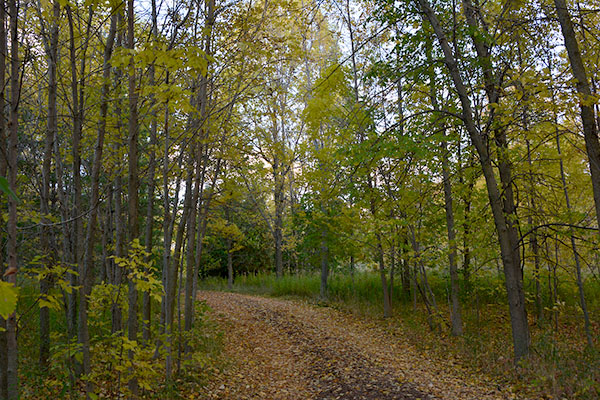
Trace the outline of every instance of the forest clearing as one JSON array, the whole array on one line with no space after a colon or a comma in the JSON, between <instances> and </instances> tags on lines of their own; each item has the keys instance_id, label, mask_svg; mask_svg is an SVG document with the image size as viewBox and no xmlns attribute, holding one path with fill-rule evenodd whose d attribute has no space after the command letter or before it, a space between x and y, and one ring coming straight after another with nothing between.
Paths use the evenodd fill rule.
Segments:
<instances>
[{"instance_id":1,"label":"forest clearing","mask_svg":"<svg viewBox=\"0 0 600 400\"><path fill-rule=\"evenodd\" d=\"M338 398L355 399L512 398L599 399L600 391L600 0L0 0L0 399L48 399Z\"/></svg>"}]
</instances>

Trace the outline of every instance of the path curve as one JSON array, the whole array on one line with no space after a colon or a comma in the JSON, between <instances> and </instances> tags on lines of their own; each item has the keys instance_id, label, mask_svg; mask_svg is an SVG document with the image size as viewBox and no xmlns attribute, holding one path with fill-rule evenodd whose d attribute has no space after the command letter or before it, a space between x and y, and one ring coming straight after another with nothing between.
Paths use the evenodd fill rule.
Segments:
<instances>
[{"instance_id":1,"label":"path curve","mask_svg":"<svg viewBox=\"0 0 600 400\"><path fill-rule=\"evenodd\" d=\"M361 319L333 309L314 306L301 302L221 292L201 291L198 298L207 302L211 309L212 316L224 330L224 353L232 362L207 388L207 397L215 399L331 400L336 399L355 400L478 399L510 399L514 396L488 381L471 375L457 364L429 360L400 338L377 324L382 321Z\"/></svg>"}]
</instances>

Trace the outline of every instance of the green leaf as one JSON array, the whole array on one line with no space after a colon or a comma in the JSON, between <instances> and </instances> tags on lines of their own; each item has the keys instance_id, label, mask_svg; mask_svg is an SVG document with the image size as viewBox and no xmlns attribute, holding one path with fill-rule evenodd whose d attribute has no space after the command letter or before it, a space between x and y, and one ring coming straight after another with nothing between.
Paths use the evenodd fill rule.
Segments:
<instances>
[{"instance_id":1,"label":"green leaf","mask_svg":"<svg viewBox=\"0 0 600 400\"><path fill-rule=\"evenodd\" d=\"M17 303L17 296L18 292L17 288L10 283L2 281L0 281L0 316L6 319L15 311Z\"/></svg>"},{"instance_id":2,"label":"green leaf","mask_svg":"<svg viewBox=\"0 0 600 400\"><path fill-rule=\"evenodd\" d=\"M8 195L18 202L20 201L18 197L16 195L10 188L9 184L6 178L2 176L0 176L0 190Z\"/></svg>"}]
</instances>

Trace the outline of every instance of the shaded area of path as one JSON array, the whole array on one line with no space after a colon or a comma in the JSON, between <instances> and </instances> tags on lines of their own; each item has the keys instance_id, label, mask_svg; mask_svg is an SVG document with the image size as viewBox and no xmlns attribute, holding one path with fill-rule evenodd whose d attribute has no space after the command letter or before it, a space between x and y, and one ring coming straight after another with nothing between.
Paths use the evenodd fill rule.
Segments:
<instances>
[{"instance_id":1,"label":"shaded area of path","mask_svg":"<svg viewBox=\"0 0 600 400\"><path fill-rule=\"evenodd\" d=\"M509 394L498 391L494 385L474 378L455 364L442 365L424 358L413 348L372 321L368 321L328 308L321 308L298 302L220 292L201 292L198 297L212 308L213 317L224 330L224 350L231 363L207 388L207 397L218 399L287 399L291 400L376 399L386 400L397 399L500 399L513 398Z\"/></svg>"}]
</instances>

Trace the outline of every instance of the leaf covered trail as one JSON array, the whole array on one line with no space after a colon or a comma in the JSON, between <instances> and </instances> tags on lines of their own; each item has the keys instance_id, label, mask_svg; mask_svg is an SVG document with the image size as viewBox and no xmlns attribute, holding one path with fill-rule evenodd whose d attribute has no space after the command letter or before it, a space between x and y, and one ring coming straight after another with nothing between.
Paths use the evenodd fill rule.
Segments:
<instances>
[{"instance_id":1,"label":"leaf covered trail","mask_svg":"<svg viewBox=\"0 0 600 400\"><path fill-rule=\"evenodd\" d=\"M338 399L382 399L502 399L513 398L512 394L482 378L473 376L451 361L444 362L429 360L399 336L399 332L387 330L375 320L367 320L328 308L318 307L299 302L229 293L208 291L199 293L199 299L205 300L212 309L213 316L224 330L224 353L233 362L208 385L208 397L215 399L279 399L284 400L317 399L321 400Z\"/></svg>"}]
</instances>

